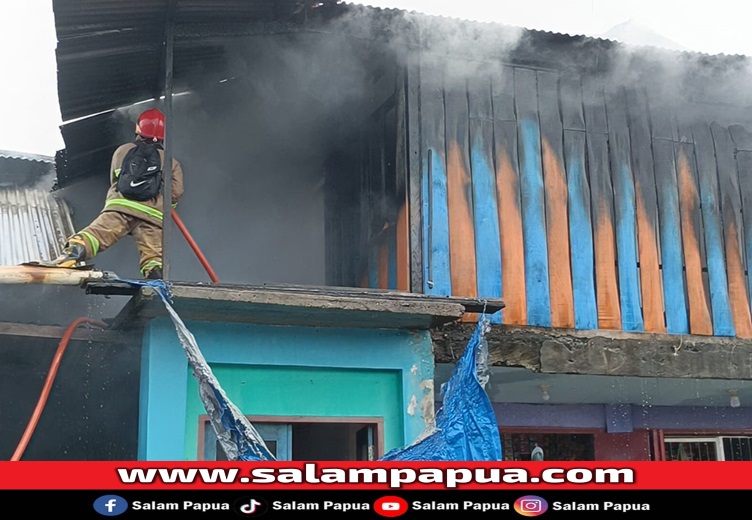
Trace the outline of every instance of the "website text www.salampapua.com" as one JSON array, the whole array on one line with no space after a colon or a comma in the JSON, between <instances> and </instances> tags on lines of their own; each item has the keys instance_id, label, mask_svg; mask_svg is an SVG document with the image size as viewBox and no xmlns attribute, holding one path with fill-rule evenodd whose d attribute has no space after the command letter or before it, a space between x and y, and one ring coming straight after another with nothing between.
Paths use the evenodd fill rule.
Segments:
<instances>
[{"instance_id":1,"label":"website text www.salampapua.com","mask_svg":"<svg viewBox=\"0 0 752 520\"><path fill-rule=\"evenodd\" d=\"M486 484L490 485L499 484L519 485L539 483L552 484L627 484L635 482L634 470L627 468L546 468L534 473L522 468L393 468L350 468L322 467L315 463L306 463L303 468L273 468L255 467L245 472L236 468L116 468L122 484L188 484L192 483L211 484L303 484L330 485L353 484L388 484L390 488L398 489L405 485L416 484L441 485L446 488L457 488L465 484L476 486Z\"/></svg>"}]
</instances>

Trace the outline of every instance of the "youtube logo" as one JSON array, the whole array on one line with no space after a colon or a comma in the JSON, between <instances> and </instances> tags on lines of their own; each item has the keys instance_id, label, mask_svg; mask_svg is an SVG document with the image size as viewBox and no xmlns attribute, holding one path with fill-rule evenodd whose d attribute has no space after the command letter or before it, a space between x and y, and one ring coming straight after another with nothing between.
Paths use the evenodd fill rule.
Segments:
<instances>
[{"instance_id":1,"label":"youtube logo","mask_svg":"<svg viewBox=\"0 0 752 520\"><path fill-rule=\"evenodd\" d=\"M397 517L406 513L409 508L407 501L397 496L384 496L375 501L373 509L378 514L384 517Z\"/></svg>"}]
</instances>

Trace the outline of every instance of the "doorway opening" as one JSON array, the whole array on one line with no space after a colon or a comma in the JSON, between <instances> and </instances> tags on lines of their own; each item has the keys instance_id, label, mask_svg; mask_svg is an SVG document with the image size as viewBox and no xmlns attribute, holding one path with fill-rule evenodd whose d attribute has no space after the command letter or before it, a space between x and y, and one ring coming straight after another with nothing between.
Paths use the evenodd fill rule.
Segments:
<instances>
[{"instance_id":1,"label":"doorway opening","mask_svg":"<svg viewBox=\"0 0 752 520\"><path fill-rule=\"evenodd\" d=\"M247 416L277 460L326 460L330 461L363 460L376 460L383 455L383 418L364 417L315 417ZM203 414L199 419L198 460L228 460L218 440L208 416Z\"/></svg>"},{"instance_id":2,"label":"doorway opening","mask_svg":"<svg viewBox=\"0 0 752 520\"><path fill-rule=\"evenodd\" d=\"M546 433L528 432L524 433L506 432L502 434L502 443L504 460L519 461L531 460L533 451L536 445L543 450L544 460L553 461L565 461L569 460L590 461L595 460L594 435L583 433Z\"/></svg>"}]
</instances>

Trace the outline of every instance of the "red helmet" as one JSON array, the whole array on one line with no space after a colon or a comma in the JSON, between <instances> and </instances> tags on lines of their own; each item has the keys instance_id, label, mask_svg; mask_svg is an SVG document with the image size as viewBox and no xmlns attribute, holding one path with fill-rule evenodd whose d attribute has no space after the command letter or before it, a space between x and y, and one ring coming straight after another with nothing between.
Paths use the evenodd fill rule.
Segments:
<instances>
[{"instance_id":1,"label":"red helmet","mask_svg":"<svg viewBox=\"0 0 752 520\"><path fill-rule=\"evenodd\" d=\"M137 124L140 130L140 135L149 138L155 138L160 140L164 140L165 134L165 115L157 109L150 109L143 112L138 118Z\"/></svg>"}]
</instances>

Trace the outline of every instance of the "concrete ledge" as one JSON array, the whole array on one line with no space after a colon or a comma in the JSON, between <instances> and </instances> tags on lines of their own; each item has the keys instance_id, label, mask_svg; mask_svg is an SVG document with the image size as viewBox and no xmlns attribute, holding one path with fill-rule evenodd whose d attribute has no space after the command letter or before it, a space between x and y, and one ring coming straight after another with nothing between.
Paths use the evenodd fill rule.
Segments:
<instances>
[{"instance_id":1,"label":"concrete ledge","mask_svg":"<svg viewBox=\"0 0 752 520\"><path fill-rule=\"evenodd\" d=\"M458 320L467 310L488 307L495 310L504 306L501 302L486 302L478 300L432 297L420 294L360 289L327 287L281 286L257 287L174 283L172 287L173 307L184 320L290 325L407 329L426 329ZM165 306L157 294L150 287L142 287L116 318L114 326L118 328L131 328L157 316L167 315Z\"/></svg>"},{"instance_id":2,"label":"concrete ledge","mask_svg":"<svg viewBox=\"0 0 752 520\"><path fill-rule=\"evenodd\" d=\"M25 324L19 323L0 322L0 336L11 336L50 339L60 340L65 334L67 327L48 325ZM76 341L82 341L125 344L133 341L133 337L120 331L102 330L94 328L80 327L75 330L71 336L71 340Z\"/></svg>"},{"instance_id":3,"label":"concrete ledge","mask_svg":"<svg viewBox=\"0 0 752 520\"><path fill-rule=\"evenodd\" d=\"M625 333L614 331L591 331L559 330L531 327L493 326L488 336L490 364L494 366L519 367L542 373L674 378L729 379L752 379L752 344L747 339L684 335ZM437 363L453 363L462 353L474 329L474 323L450 323L432 330Z\"/></svg>"}]
</instances>

